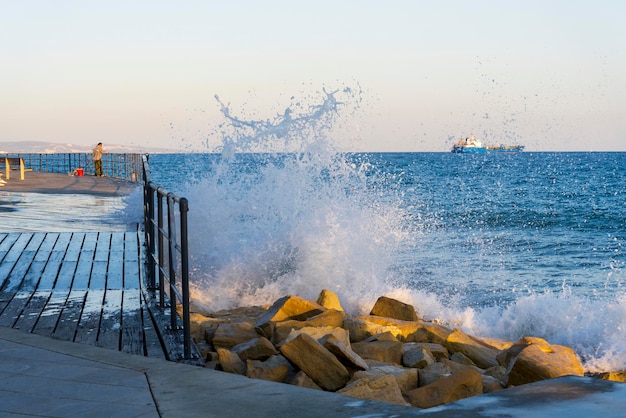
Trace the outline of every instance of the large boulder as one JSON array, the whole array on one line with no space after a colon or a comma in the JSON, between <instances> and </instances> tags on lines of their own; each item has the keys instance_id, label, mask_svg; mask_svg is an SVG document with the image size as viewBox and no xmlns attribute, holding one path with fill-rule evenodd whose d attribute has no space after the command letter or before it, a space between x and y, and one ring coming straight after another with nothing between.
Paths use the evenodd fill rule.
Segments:
<instances>
[{"instance_id":1,"label":"large boulder","mask_svg":"<svg viewBox=\"0 0 626 418\"><path fill-rule=\"evenodd\" d=\"M436 362L434 357L428 348L424 347L406 346L406 344L403 348L403 352L402 361L403 366L411 368L423 368Z\"/></svg>"},{"instance_id":2,"label":"large boulder","mask_svg":"<svg viewBox=\"0 0 626 418\"><path fill-rule=\"evenodd\" d=\"M218 348L217 351L219 363L223 371L230 373L242 375L246 375L246 365L240 358L237 354L227 349L222 348Z\"/></svg>"},{"instance_id":3,"label":"large boulder","mask_svg":"<svg viewBox=\"0 0 626 418\"><path fill-rule=\"evenodd\" d=\"M544 340L535 338L535 340L523 339L510 348L513 352L520 352L510 362L507 369L508 380L506 385L520 385L567 375L571 375L582 376L584 371L581 363L572 348L558 345L551 345Z\"/></svg>"},{"instance_id":4,"label":"large boulder","mask_svg":"<svg viewBox=\"0 0 626 418\"><path fill-rule=\"evenodd\" d=\"M409 392L408 396L412 405L421 408L429 408L477 395L482 394L482 378L480 374L472 370L466 370L448 376L444 376L429 385L417 388Z\"/></svg>"},{"instance_id":5,"label":"large boulder","mask_svg":"<svg viewBox=\"0 0 626 418\"><path fill-rule=\"evenodd\" d=\"M371 315L396 319L407 321L418 321L419 319L413 306L385 296L380 296L369 314Z\"/></svg>"},{"instance_id":6,"label":"large boulder","mask_svg":"<svg viewBox=\"0 0 626 418\"><path fill-rule=\"evenodd\" d=\"M401 364L402 360L402 343L398 341L375 341L371 342L358 342L352 344L352 350L358 354L361 358L374 360L386 363Z\"/></svg>"},{"instance_id":7,"label":"large boulder","mask_svg":"<svg viewBox=\"0 0 626 418\"><path fill-rule=\"evenodd\" d=\"M350 346L349 338L349 334L345 329L336 327L303 327L305 328L295 329L290 332L285 341L286 342L291 340L300 334L304 333L309 335L323 344L322 340L326 337L330 335L334 336L345 345Z\"/></svg>"},{"instance_id":8,"label":"large boulder","mask_svg":"<svg viewBox=\"0 0 626 418\"><path fill-rule=\"evenodd\" d=\"M363 318L345 318L342 327L348 331L352 342L359 342L365 340L370 337L384 333L389 332L394 335L401 335L401 330L394 326L382 325L375 322L367 320Z\"/></svg>"},{"instance_id":9,"label":"large boulder","mask_svg":"<svg viewBox=\"0 0 626 418\"><path fill-rule=\"evenodd\" d=\"M285 381L289 375L291 366L285 358L279 355L269 357L266 361L254 360L247 360L246 364L247 368L246 375L247 377L277 382L281 383Z\"/></svg>"},{"instance_id":10,"label":"large boulder","mask_svg":"<svg viewBox=\"0 0 626 418\"><path fill-rule=\"evenodd\" d=\"M451 329L441 325L430 322L420 321L415 324L415 329L404 337L406 342L433 343L443 345L449 335L452 331Z\"/></svg>"},{"instance_id":11,"label":"large boulder","mask_svg":"<svg viewBox=\"0 0 626 418\"><path fill-rule=\"evenodd\" d=\"M484 374L483 373L482 378L483 387L482 390L483 394L491 393L505 389L505 385L501 381L494 377Z\"/></svg>"},{"instance_id":12,"label":"large boulder","mask_svg":"<svg viewBox=\"0 0 626 418\"><path fill-rule=\"evenodd\" d=\"M327 349L336 356L339 361L345 366L350 369L365 370L369 369L368 364L357 354L346 345L344 341L340 341L335 335L331 334L321 338L320 343Z\"/></svg>"},{"instance_id":13,"label":"large boulder","mask_svg":"<svg viewBox=\"0 0 626 418\"><path fill-rule=\"evenodd\" d=\"M190 312L190 332L195 341L199 341L203 339L205 334L205 329L208 328L217 326L216 321L201 314L193 312Z\"/></svg>"},{"instance_id":14,"label":"large boulder","mask_svg":"<svg viewBox=\"0 0 626 418\"><path fill-rule=\"evenodd\" d=\"M331 309L343 312L344 310L341 305L338 296L333 292L327 289L323 289L318 297L317 302L320 305L328 309Z\"/></svg>"},{"instance_id":15,"label":"large boulder","mask_svg":"<svg viewBox=\"0 0 626 418\"><path fill-rule=\"evenodd\" d=\"M373 315L367 316L361 316L357 318L363 320L370 322L378 324L387 327L394 327L388 330L396 329L398 331L393 333L401 340L406 340L409 335L417 331L421 326L421 321L409 321L398 319L392 318Z\"/></svg>"},{"instance_id":16,"label":"large boulder","mask_svg":"<svg viewBox=\"0 0 626 418\"><path fill-rule=\"evenodd\" d=\"M462 353L461 352L457 352L452 354L448 359L452 361L460 364L467 365L476 366L476 364L469 358Z\"/></svg>"},{"instance_id":17,"label":"large boulder","mask_svg":"<svg viewBox=\"0 0 626 418\"><path fill-rule=\"evenodd\" d=\"M448 335L443 345L451 352L459 352L461 353L470 359L479 367L485 369L495 366L499 364L496 358L499 352L498 350L469 335L464 333L458 329L456 329Z\"/></svg>"},{"instance_id":18,"label":"large boulder","mask_svg":"<svg viewBox=\"0 0 626 418\"><path fill-rule=\"evenodd\" d=\"M452 373L454 373L465 370L473 370L481 374L485 373L485 370L473 365L459 363L449 359L440 359L440 363L444 364L450 369Z\"/></svg>"},{"instance_id":19,"label":"large boulder","mask_svg":"<svg viewBox=\"0 0 626 418\"><path fill-rule=\"evenodd\" d=\"M391 332L389 331L385 331L385 332L378 334L374 335L363 340L364 342L383 341L400 341L398 337Z\"/></svg>"},{"instance_id":20,"label":"large boulder","mask_svg":"<svg viewBox=\"0 0 626 418\"><path fill-rule=\"evenodd\" d=\"M244 322L240 322L236 323L221 323L216 329L211 342L214 347L219 348L225 348L229 349L237 345L259 337L259 336L255 329L250 323Z\"/></svg>"},{"instance_id":21,"label":"large boulder","mask_svg":"<svg viewBox=\"0 0 626 418\"><path fill-rule=\"evenodd\" d=\"M403 350L406 352L406 350L423 348L428 350L432 355L436 361L438 361L443 358L450 358L449 353L447 349L440 344L430 343L426 343L408 342L404 344Z\"/></svg>"},{"instance_id":22,"label":"large boulder","mask_svg":"<svg viewBox=\"0 0 626 418\"><path fill-rule=\"evenodd\" d=\"M277 345L281 344L287 337L292 330L308 327L342 327L346 316L344 312L332 309L330 309L305 320L287 320L274 323L271 334L273 334L272 340Z\"/></svg>"},{"instance_id":23,"label":"large boulder","mask_svg":"<svg viewBox=\"0 0 626 418\"><path fill-rule=\"evenodd\" d=\"M390 375L379 375L377 376L370 376L355 380L344 388L339 390L338 393L361 399L369 400L373 400L409 406L404 399L394 376Z\"/></svg>"},{"instance_id":24,"label":"large boulder","mask_svg":"<svg viewBox=\"0 0 626 418\"><path fill-rule=\"evenodd\" d=\"M254 325L262 334L270 340L272 336L272 324L280 321L291 320L303 321L308 319L325 311L327 309L316 303L293 295L288 295L279 299L266 311L258 318Z\"/></svg>"},{"instance_id":25,"label":"large boulder","mask_svg":"<svg viewBox=\"0 0 626 418\"><path fill-rule=\"evenodd\" d=\"M403 395L407 395L409 391L413 390L417 387L418 379L418 370L413 368L408 368L391 365L379 365L371 367L369 370L355 372L348 384L349 384L356 380L364 378L370 378L377 376L390 375L394 377Z\"/></svg>"},{"instance_id":26,"label":"large boulder","mask_svg":"<svg viewBox=\"0 0 626 418\"><path fill-rule=\"evenodd\" d=\"M236 352L243 361L250 360L264 360L274 355L279 354L272 343L264 337L259 337L236 345L231 348L231 351Z\"/></svg>"},{"instance_id":27,"label":"large boulder","mask_svg":"<svg viewBox=\"0 0 626 418\"><path fill-rule=\"evenodd\" d=\"M283 344L280 349L281 353L289 360L302 370L318 385L324 389L330 391L335 391L345 386L350 377L348 371L330 351L325 348L315 339L309 335L302 333L291 340Z\"/></svg>"},{"instance_id":28,"label":"large boulder","mask_svg":"<svg viewBox=\"0 0 626 418\"><path fill-rule=\"evenodd\" d=\"M287 383L292 385L306 388L311 389L320 390L324 390L320 386L315 383L307 374L300 370L292 377L287 379Z\"/></svg>"},{"instance_id":29,"label":"large boulder","mask_svg":"<svg viewBox=\"0 0 626 418\"><path fill-rule=\"evenodd\" d=\"M432 364L427 366L422 369L416 369L418 374L418 386L421 387L429 385L444 376L452 374L452 372L446 364L439 362Z\"/></svg>"}]
</instances>

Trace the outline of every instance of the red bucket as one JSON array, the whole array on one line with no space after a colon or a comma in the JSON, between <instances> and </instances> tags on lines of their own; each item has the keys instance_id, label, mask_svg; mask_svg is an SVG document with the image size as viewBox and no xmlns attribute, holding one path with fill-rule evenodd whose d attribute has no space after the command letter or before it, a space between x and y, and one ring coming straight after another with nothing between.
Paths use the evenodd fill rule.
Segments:
<instances>
[{"instance_id":1,"label":"red bucket","mask_svg":"<svg viewBox=\"0 0 626 418\"><path fill-rule=\"evenodd\" d=\"M84 169L82 168L78 168L74 171L76 172L76 176L84 176Z\"/></svg>"}]
</instances>

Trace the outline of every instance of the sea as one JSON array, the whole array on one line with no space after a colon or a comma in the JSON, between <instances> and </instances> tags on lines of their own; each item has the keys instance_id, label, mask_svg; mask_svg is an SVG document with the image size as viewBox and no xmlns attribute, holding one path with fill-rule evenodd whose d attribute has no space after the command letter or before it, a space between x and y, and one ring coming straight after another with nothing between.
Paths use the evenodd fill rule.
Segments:
<instances>
[{"instance_id":1,"label":"sea","mask_svg":"<svg viewBox=\"0 0 626 418\"><path fill-rule=\"evenodd\" d=\"M267 305L288 293L315 300L323 288L335 292L349 315L367 314L379 296L388 296L413 305L419 316L475 335L516 341L526 335L574 348L588 372L626 370L626 152L525 152L514 154L453 154L449 152L354 153L338 148L330 132L340 104L330 92L322 104L289 110L270 121L238 118L220 101L225 121L219 127L220 145L186 153L150 155L154 182L189 200L192 298L195 304L214 311L242 306Z\"/></svg>"}]
</instances>

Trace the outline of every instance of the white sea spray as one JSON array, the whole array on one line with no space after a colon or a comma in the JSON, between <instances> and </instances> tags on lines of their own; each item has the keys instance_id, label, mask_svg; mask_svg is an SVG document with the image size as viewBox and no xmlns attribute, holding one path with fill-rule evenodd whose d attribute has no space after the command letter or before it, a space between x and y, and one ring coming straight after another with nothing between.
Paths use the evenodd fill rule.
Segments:
<instances>
[{"instance_id":1,"label":"white sea spray","mask_svg":"<svg viewBox=\"0 0 626 418\"><path fill-rule=\"evenodd\" d=\"M285 111L274 117L254 120L234 115L235 111L219 100L225 121L216 129L223 138L219 147L206 150L222 152L200 170L183 194L190 199L193 298L210 310L271 303L289 293L314 300L323 288L335 291L350 314L368 313L377 297L384 295L412 304L420 317L481 336L516 340L527 335L544 338L550 343L573 347L588 371L621 370L626 366L626 353L622 341L626 340L626 297L621 293L612 298L593 299L573 292L566 286L552 290L537 276L529 284L520 279L511 281L510 288L505 289L508 299L498 304L499 289L506 281L495 276L468 283L465 275L453 276L448 272L464 270L454 252L446 253L443 260L434 259L442 253L429 254L419 238L423 229L440 228L447 219L424 212L413 220L402 201L406 188L398 187L405 173L378 173L365 154L350 156L342 151L332 129L355 94L350 88L330 93L323 92L313 106L308 107L295 99ZM475 264L510 238L506 233L495 237L471 233L468 237ZM437 263L423 266L434 272L428 284L422 287L418 279L396 265L400 257L412 257L417 250L421 253L420 261ZM620 267L610 271L612 283L619 280ZM452 234L459 249L465 249L466 241ZM506 251L499 258L506 264ZM441 282L441 273L450 275Z\"/></svg>"},{"instance_id":2,"label":"white sea spray","mask_svg":"<svg viewBox=\"0 0 626 418\"><path fill-rule=\"evenodd\" d=\"M214 309L270 303L287 293L315 299L322 289L330 289L339 295L346 308L354 312L363 311L375 301L375 297L386 292L392 250L409 237L402 223L401 209L394 203L372 199L373 193L367 179L367 162L351 160L338 151L330 135L343 101L356 97L349 88L330 93L324 92L321 103L308 108L286 109L284 113L270 120L248 121L235 117L227 106L220 102L226 121L220 129L224 137L221 158L213 166L210 174L200 179L186 193L193 206L202 209L189 213L194 232L191 236L195 269L193 281L195 285L194 297L201 303Z\"/></svg>"}]
</instances>

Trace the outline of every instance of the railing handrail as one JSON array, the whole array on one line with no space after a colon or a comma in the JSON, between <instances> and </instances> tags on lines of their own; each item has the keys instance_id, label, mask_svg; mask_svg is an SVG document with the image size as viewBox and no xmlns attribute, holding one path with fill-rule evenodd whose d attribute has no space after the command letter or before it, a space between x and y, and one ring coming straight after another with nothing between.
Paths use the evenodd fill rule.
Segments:
<instances>
[{"instance_id":1,"label":"railing handrail","mask_svg":"<svg viewBox=\"0 0 626 418\"><path fill-rule=\"evenodd\" d=\"M168 287L171 327L174 332L177 328L177 304L179 300L182 305L182 316L184 359L189 360L193 359L191 351L190 303L188 258L189 260L187 225L188 202L186 198L178 196L155 184L151 179L151 173L147 155L142 155L144 191L144 226L148 253L146 258L148 287L154 290L159 289L158 307L163 311L167 306L165 299L165 283L169 283ZM177 255L180 255L180 284L177 283ZM167 214L163 214L163 199L167 200ZM176 207L178 207L179 223L176 223ZM167 221L167 227L164 226L164 217ZM164 244L167 244L167 251L164 250ZM176 233L178 228L180 232L180 237Z\"/></svg>"},{"instance_id":2,"label":"railing handrail","mask_svg":"<svg viewBox=\"0 0 626 418\"><path fill-rule=\"evenodd\" d=\"M72 173L75 169L82 168L85 174L95 174L95 169L91 152L72 152L68 153L6 153L0 154L0 158L6 157L13 158L22 158L26 166L34 171L40 172L59 173ZM142 155L137 153L108 153L102 155L102 166L104 174L110 177L123 179L134 182L140 181L142 176Z\"/></svg>"}]
</instances>

